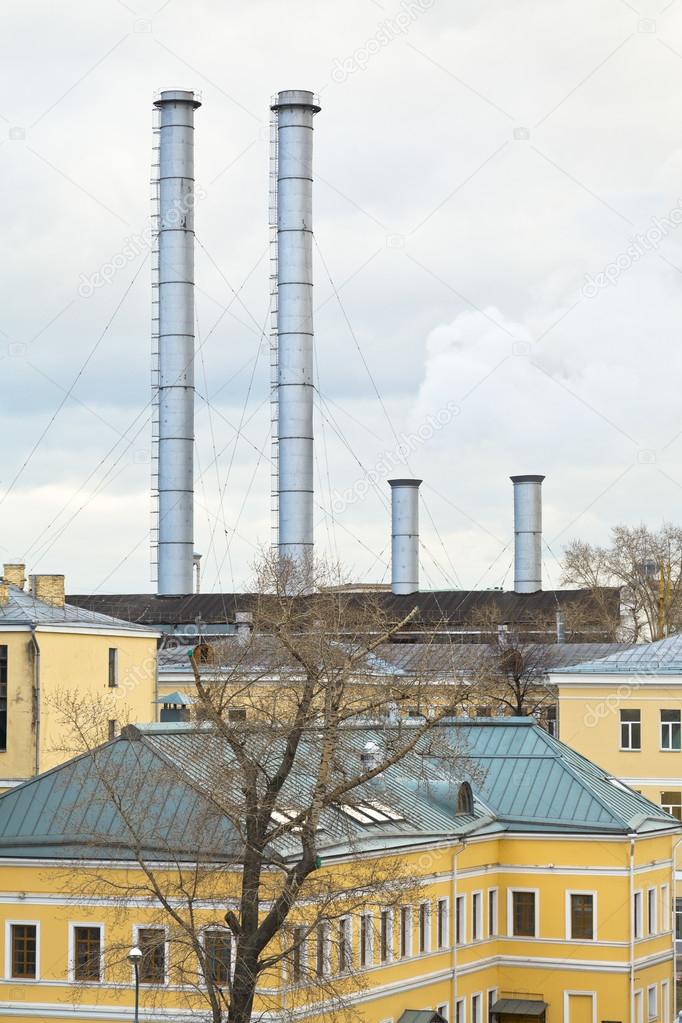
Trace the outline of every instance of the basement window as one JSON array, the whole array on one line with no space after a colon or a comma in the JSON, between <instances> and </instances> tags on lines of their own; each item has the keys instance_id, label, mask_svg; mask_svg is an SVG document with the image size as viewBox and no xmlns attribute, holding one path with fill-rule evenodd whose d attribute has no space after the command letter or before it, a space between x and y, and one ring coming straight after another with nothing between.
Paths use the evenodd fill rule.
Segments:
<instances>
[{"instance_id":1,"label":"basement window","mask_svg":"<svg viewBox=\"0 0 682 1023\"><path fill-rule=\"evenodd\" d=\"M394 821L404 821L405 817L399 812L392 809L379 801L373 800L371 801L363 801L352 804L343 804L339 807L345 814L355 821L364 825L369 825Z\"/></svg>"}]
</instances>

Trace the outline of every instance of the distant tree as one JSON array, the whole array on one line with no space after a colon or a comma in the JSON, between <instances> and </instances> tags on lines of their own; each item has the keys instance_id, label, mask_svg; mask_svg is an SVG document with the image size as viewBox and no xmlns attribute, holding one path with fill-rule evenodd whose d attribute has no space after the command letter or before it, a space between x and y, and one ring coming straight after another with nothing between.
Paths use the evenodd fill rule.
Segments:
<instances>
[{"instance_id":1,"label":"distant tree","mask_svg":"<svg viewBox=\"0 0 682 1023\"><path fill-rule=\"evenodd\" d=\"M618 526L613 528L608 546L593 545L580 540L573 540L565 548L562 583L592 589L598 602L600 587L620 585L623 611L620 639L635 641L659 639L682 630L682 528L666 523L656 531L642 525L636 527Z\"/></svg>"}]
</instances>

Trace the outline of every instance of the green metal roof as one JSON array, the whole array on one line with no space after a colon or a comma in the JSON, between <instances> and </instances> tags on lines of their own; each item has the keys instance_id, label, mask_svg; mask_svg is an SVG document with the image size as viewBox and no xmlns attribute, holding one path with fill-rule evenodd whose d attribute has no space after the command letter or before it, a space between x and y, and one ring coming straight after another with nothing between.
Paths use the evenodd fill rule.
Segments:
<instances>
[{"instance_id":1,"label":"green metal roof","mask_svg":"<svg viewBox=\"0 0 682 1023\"><path fill-rule=\"evenodd\" d=\"M448 1023L440 1013L431 1009L425 1010L405 1010L398 1020L398 1023Z\"/></svg>"},{"instance_id":2,"label":"green metal roof","mask_svg":"<svg viewBox=\"0 0 682 1023\"><path fill-rule=\"evenodd\" d=\"M500 1014L534 1016L540 1017L548 1007L548 1002L527 999L503 998L494 1003L490 1010L494 1014Z\"/></svg>"},{"instance_id":3,"label":"green metal roof","mask_svg":"<svg viewBox=\"0 0 682 1023\"><path fill-rule=\"evenodd\" d=\"M585 662L552 669L552 674L579 675L583 674L650 675L682 675L682 635L675 635L664 639L649 643L641 643L601 658L593 659Z\"/></svg>"},{"instance_id":4,"label":"green metal roof","mask_svg":"<svg viewBox=\"0 0 682 1023\"><path fill-rule=\"evenodd\" d=\"M440 731L441 751L436 757L432 749L412 753L354 792L355 800L375 800L395 811L393 819L366 826L348 815L341 807L328 806L322 813L317 847L324 858L370 850L405 848L462 835L519 832L608 835L682 830L678 821L543 731L532 718L449 721ZM127 727L119 737L99 749L60 766L0 796L0 856L35 857L134 858L131 849L139 845L148 857L164 858L170 852L179 859L209 858L226 862L239 858L242 845L241 822L223 799L232 778L238 784L229 743L209 728L180 723ZM282 808L306 807L314 780L320 741L312 732L304 745L299 768L283 787L278 804ZM358 760L367 742L385 742L386 729L356 727L344 730L337 754L339 772ZM273 841L272 856L284 860L299 853L300 840L294 832ZM282 750L267 736L259 756L264 771L272 768ZM471 812L457 813L458 788L467 779L475 795Z\"/></svg>"}]
</instances>

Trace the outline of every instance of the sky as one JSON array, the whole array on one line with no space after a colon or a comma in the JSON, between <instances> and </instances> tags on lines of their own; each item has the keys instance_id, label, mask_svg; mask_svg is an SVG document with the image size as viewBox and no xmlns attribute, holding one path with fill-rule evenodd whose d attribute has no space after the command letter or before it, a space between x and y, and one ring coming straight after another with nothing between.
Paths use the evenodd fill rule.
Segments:
<instances>
[{"instance_id":1,"label":"sky","mask_svg":"<svg viewBox=\"0 0 682 1023\"><path fill-rule=\"evenodd\" d=\"M562 550L574 537L604 544L615 524L679 522L682 487L680 406L682 290L682 0L514 0L482 0L466 5L438 0L305 0L234 2L6 0L0 42L0 181L4 198L0 254L0 559L26 561L29 571L65 573L69 592L150 592L150 268L148 243L153 97L162 88L187 88L202 93L196 117L197 358L195 547L203 556L203 589L247 587L258 551L271 541L269 421L269 102L281 88L313 89L323 106L315 121L316 541L318 555L340 561L349 579L378 582L390 579L389 477L412 475L421 479L421 580L423 588L513 586L512 474L544 473L544 588L560 585Z\"/></svg>"}]
</instances>

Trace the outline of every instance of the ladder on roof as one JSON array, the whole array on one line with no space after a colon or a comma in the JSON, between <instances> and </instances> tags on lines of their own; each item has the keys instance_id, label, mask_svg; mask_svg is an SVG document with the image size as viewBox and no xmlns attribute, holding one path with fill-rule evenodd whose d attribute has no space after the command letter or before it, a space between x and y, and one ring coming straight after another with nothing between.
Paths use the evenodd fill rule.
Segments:
<instances>
[{"instance_id":1,"label":"ladder on roof","mask_svg":"<svg viewBox=\"0 0 682 1023\"><path fill-rule=\"evenodd\" d=\"M278 166L278 112L273 110L270 123L269 158L269 237L270 271L270 397L271 423L270 435L271 457L271 538L273 547L277 547L279 540L279 454L278 433L279 411L279 375L278 316L278 212L277 204Z\"/></svg>"},{"instance_id":2,"label":"ladder on roof","mask_svg":"<svg viewBox=\"0 0 682 1023\"><path fill-rule=\"evenodd\" d=\"M150 581L156 585L158 579L159 521L159 428L160 410L159 391L160 387L159 346L160 323L159 316L159 243L160 219L160 110L153 106L152 133L152 156L150 182L151 248L151 425L151 496L150 519Z\"/></svg>"}]
</instances>

